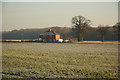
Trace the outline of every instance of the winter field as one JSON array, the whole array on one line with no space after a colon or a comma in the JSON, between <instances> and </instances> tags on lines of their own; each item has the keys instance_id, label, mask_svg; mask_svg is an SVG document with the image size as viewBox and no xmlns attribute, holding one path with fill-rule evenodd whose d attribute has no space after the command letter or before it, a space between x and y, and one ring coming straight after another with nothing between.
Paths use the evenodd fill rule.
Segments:
<instances>
[{"instance_id":1,"label":"winter field","mask_svg":"<svg viewBox=\"0 0 120 80\"><path fill-rule=\"evenodd\" d=\"M61 78L59 77L66 78L117 78L118 76L118 45L116 44L91 44L71 43L2 43L2 77L5 78Z\"/></svg>"}]
</instances>

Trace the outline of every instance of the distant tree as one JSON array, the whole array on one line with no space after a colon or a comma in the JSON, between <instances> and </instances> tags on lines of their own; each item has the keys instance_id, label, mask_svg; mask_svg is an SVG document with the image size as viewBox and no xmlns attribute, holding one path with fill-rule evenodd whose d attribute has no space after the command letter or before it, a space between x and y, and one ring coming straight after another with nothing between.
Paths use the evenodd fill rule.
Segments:
<instances>
[{"instance_id":1,"label":"distant tree","mask_svg":"<svg viewBox=\"0 0 120 80\"><path fill-rule=\"evenodd\" d=\"M62 37L65 41L68 37L68 36L65 32L65 35L64 33Z\"/></svg>"},{"instance_id":2,"label":"distant tree","mask_svg":"<svg viewBox=\"0 0 120 80\"><path fill-rule=\"evenodd\" d=\"M109 26L105 26L99 25L97 30L98 32L101 36L101 41L103 42L104 41L104 37L108 30Z\"/></svg>"},{"instance_id":3,"label":"distant tree","mask_svg":"<svg viewBox=\"0 0 120 80\"><path fill-rule=\"evenodd\" d=\"M113 24L113 28L114 28L116 33L119 34L120 32L120 22L116 23L114 26Z\"/></svg>"},{"instance_id":4,"label":"distant tree","mask_svg":"<svg viewBox=\"0 0 120 80\"><path fill-rule=\"evenodd\" d=\"M77 37L78 41L83 41L84 37L84 33L86 33L86 32L90 26L91 22L91 21L82 16L76 16L72 18L72 25L73 23L72 29L75 33L76 35L77 33Z\"/></svg>"},{"instance_id":5,"label":"distant tree","mask_svg":"<svg viewBox=\"0 0 120 80\"><path fill-rule=\"evenodd\" d=\"M16 30L12 30L12 32L16 32L18 30L14 29Z\"/></svg>"}]
</instances>

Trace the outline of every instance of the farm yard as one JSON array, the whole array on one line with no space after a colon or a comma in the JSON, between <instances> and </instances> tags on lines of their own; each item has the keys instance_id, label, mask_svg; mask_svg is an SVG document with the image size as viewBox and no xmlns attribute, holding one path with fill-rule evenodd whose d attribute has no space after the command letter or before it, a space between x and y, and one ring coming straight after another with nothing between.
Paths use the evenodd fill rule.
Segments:
<instances>
[{"instance_id":1,"label":"farm yard","mask_svg":"<svg viewBox=\"0 0 120 80\"><path fill-rule=\"evenodd\" d=\"M5 78L117 78L118 76L118 45L116 44L91 44L71 43L23 43L4 43L3 41L2 46L2 77Z\"/></svg>"}]
</instances>

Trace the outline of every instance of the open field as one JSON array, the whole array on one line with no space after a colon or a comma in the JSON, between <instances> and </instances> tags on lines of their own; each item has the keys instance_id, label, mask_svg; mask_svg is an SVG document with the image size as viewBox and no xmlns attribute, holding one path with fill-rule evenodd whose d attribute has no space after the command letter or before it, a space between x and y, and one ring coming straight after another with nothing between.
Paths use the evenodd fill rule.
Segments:
<instances>
[{"instance_id":1,"label":"open field","mask_svg":"<svg viewBox=\"0 0 120 80\"><path fill-rule=\"evenodd\" d=\"M57 78L61 77L68 78L102 78L108 78L106 77L113 78L117 78L118 76L118 45L116 44L90 44L70 43L3 43L2 46L2 66L3 72L2 74L3 78L44 78L42 77L49 78Z\"/></svg>"}]
</instances>

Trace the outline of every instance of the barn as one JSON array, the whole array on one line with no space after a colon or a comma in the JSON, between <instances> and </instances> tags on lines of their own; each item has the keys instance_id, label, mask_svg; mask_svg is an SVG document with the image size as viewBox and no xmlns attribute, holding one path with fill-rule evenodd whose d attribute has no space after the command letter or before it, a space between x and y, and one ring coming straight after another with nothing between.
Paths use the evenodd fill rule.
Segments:
<instances>
[{"instance_id":1,"label":"barn","mask_svg":"<svg viewBox=\"0 0 120 80\"><path fill-rule=\"evenodd\" d=\"M44 42L54 42L58 39L60 39L60 34L58 34L54 31L51 29L50 29L46 31L42 34L40 34L40 39Z\"/></svg>"}]
</instances>

